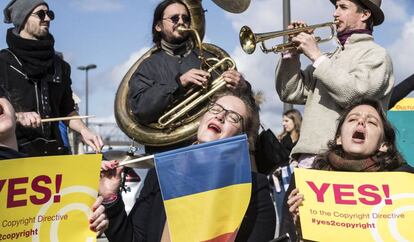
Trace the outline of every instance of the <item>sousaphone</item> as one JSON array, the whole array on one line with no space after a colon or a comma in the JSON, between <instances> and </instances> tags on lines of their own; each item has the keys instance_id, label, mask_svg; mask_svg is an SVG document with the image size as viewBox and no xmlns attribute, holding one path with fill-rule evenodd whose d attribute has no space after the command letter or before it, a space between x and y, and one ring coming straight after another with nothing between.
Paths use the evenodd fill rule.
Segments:
<instances>
[{"instance_id":1,"label":"sousaphone","mask_svg":"<svg viewBox=\"0 0 414 242\"><path fill-rule=\"evenodd\" d=\"M138 59L128 71L122 80L118 88L115 99L115 117L118 125L123 132L137 142L144 145L157 146L165 146L175 144L187 140L196 135L200 117L205 111L205 106L198 107L187 115L181 117L179 121L167 127L163 127L156 123L145 125L141 124L137 121L130 108L127 99L129 88L129 81L142 62L159 48L154 46ZM198 38L202 40L205 32L205 16L200 0L181 0L187 8L191 17L191 24L190 29L198 34ZM223 59L229 59L229 55L222 49L212 44L202 43L202 51L210 53L219 61ZM243 8L247 8L246 5L247 0L243 0L244 4L240 4ZM224 71L224 65L217 68ZM245 11L236 7L236 11ZM222 7L224 7L228 1L226 0ZM234 10L234 5L230 6ZM204 99L203 104L207 103ZM221 1L217 0L216 3ZM175 106L175 104L170 106Z\"/></svg>"}]
</instances>

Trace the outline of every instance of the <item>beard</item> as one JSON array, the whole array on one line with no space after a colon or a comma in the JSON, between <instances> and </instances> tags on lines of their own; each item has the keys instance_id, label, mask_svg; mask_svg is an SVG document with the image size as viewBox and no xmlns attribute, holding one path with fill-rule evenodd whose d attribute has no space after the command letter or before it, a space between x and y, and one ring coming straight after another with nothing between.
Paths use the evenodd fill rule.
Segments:
<instances>
[{"instance_id":1,"label":"beard","mask_svg":"<svg viewBox=\"0 0 414 242\"><path fill-rule=\"evenodd\" d=\"M190 33L188 31L184 31L180 36L174 36L174 34L173 33L169 33L161 32L162 39L163 39L169 43L177 45L181 44L187 41L189 37ZM185 27L184 25L183 27ZM178 29L178 26L177 27ZM175 29L174 30L175 32Z\"/></svg>"},{"instance_id":2,"label":"beard","mask_svg":"<svg viewBox=\"0 0 414 242\"><path fill-rule=\"evenodd\" d=\"M49 31L42 30L35 34L35 37L40 40L43 39L44 39L49 35Z\"/></svg>"},{"instance_id":3,"label":"beard","mask_svg":"<svg viewBox=\"0 0 414 242\"><path fill-rule=\"evenodd\" d=\"M39 26L39 25L29 23L27 27L26 32L33 36L37 39L40 40L46 38L49 34L49 26L46 27L48 28L44 28L44 25Z\"/></svg>"}]
</instances>

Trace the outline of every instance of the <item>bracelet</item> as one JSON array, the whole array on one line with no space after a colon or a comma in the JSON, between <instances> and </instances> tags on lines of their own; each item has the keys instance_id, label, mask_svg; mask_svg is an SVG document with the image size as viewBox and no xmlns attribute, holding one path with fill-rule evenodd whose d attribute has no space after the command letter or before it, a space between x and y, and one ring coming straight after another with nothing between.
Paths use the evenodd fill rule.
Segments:
<instances>
[{"instance_id":1,"label":"bracelet","mask_svg":"<svg viewBox=\"0 0 414 242\"><path fill-rule=\"evenodd\" d=\"M114 202L118 199L118 195L117 194L113 194L108 198L104 198L102 202L102 204L106 205L109 204L113 203Z\"/></svg>"}]
</instances>

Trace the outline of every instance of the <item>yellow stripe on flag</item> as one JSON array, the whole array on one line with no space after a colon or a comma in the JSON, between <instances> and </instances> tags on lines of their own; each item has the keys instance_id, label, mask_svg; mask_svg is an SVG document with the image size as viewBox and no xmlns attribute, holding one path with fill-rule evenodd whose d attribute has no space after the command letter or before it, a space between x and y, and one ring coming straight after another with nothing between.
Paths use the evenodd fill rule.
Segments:
<instances>
[{"instance_id":1,"label":"yellow stripe on flag","mask_svg":"<svg viewBox=\"0 0 414 242\"><path fill-rule=\"evenodd\" d=\"M251 194L251 183L239 184L196 194L168 200L164 202L172 242L197 241L203 241L211 239L223 234L233 232L240 227L241 222L247 210Z\"/></svg>"}]
</instances>

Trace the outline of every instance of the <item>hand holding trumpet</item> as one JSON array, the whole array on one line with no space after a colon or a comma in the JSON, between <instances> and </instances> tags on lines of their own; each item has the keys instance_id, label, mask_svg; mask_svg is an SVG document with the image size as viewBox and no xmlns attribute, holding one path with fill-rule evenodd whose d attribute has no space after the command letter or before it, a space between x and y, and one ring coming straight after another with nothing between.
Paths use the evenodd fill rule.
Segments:
<instances>
[{"instance_id":1,"label":"hand holding trumpet","mask_svg":"<svg viewBox=\"0 0 414 242\"><path fill-rule=\"evenodd\" d=\"M289 35L289 41L293 42L296 46L296 49L292 49L289 51L293 54L298 53L302 53L306 56L313 62L315 62L322 54L322 53L318 45L318 38L315 37L313 33L313 29L309 29L308 31L304 31L299 33L295 35ZM294 29L307 27L307 24L302 21L296 21L291 23L288 27L288 29Z\"/></svg>"}]
</instances>

